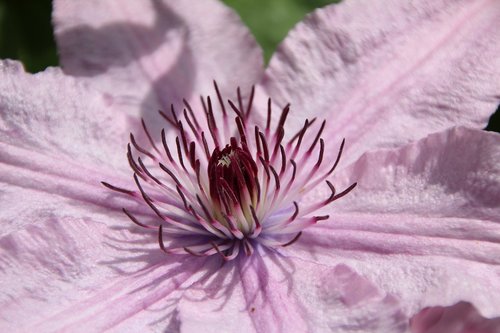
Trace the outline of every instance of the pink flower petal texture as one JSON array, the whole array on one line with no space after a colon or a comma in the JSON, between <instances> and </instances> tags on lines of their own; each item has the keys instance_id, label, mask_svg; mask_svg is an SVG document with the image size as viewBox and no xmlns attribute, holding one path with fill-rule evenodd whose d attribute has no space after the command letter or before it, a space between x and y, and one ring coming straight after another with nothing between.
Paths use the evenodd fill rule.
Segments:
<instances>
[{"instance_id":1,"label":"pink flower petal texture","mask_svg":"<svg viewBox=\"0 0 500 333\"><path fill-rule=\"evenodd\" d=\"M355 177L359 183L356 191L345 197L332 214L330 221L305 230L301 238L291 247L286 248L291 254L302 258L308 256L318 262L333 264L340 262L350 265L379 286L403 299L409 312L414 313L426 306L451 305L463 300L473 303L483 315L488 317L499 316L500 285L498 279L500 272L500 175L500 135L463 128L457 128L431 135L424 139L398 149L375 151L364 154L358 161L341 171L334 183L340 186Z\"/></svg>"},{"instance_id":2,"label":"pink flower petal texture","mask_svg":"<svg viewBox=\"0 0 500 333\"><path fill-rule=\"evenodd\" d=\"M215 0L143 1L55 1L53 18L63 68L27 75L18 62L0 61L0 331L53 332L149 331L158 332L429 332L498 332L500 311L500 135L454 125L482 128L500 100L498 28L500 8L498 1L348 1L316 11L292 31L263 74L261 51L235 13ZM192 214L218 235L242 239L233 252L221 243L205 242L197 253L181 242L195 230L211 241L193 220L165 226L153 204L161 202ZM198 193L184 191L198 181L195 148L187 140L196 137L196 147L208 157L203 181L220 186L200 205L222 215L206 224L199 211L185 204ZM221 96L235 102L236 121L215 121L211 107L200 107L159 120L158 109L170 112L170 102L179 110L200 104L199 96L212 95L214 109L226 102ZM237 218L224 213L231 198L241 203L273 196L266 210L241 209ZM244 112L243 102L249 102L254 83L257 121ZM156 158L169 145L178 149L170 162ZM265 129L267 97L274 110L271 130ZM319 164L334 165L335 173L318 174ZM283 210L274 208L275 200L294 197ZM175 202L160 201L164 184ZM135 156L127 158L127 141L130 137ZM321 178L316 187L300 185L296 179L305 183ZM160 179L148 171L155 167L164 171ZM288 156L305 156L296 162L286 161ZM167 212L169 221L177 222L175 212ZM163 139L161 151L151 137ZM195 130L205 129L209 143ZM304 142L298 155L291 148ZM192 154L181 164L182 152ZM266 152L265 141L275 148ZM214 96L213 79L219 84ZM282 148L289 139L296 143ZM314 219L302 218L314 212Z\"/></svg>"},{"instance_id":3,"label":"pink flower petal texture","mask_svg":"<svg viewBox=\"0 0 500 333\"><path fill-rule=\"evenodd\" d=\"M53 19L61 63L65 73L84 78L101 91L106 92L114 98L116 107L133 115L149 119L157 114L157 109L168 109L171 103L176 103L193 98L198 99L200 94L211 92L213 79L220 81L220 89L224 95L234 95L237 84L246 90L261 77L263 70L263 60L261 51L254 39L235 13L217 1L211 0L200 1L172 0L153 1L149 0L139 1L95 0L87 1L55 0Z\"/></svg>"},{"instance_id":4,"label":"pink flower petal texture","mask_svg":"<svg viewBox=\"0 0 500 333\"><path fill-rule=\"evenodd\" d=\"M0 131L1 145L2 181L8 184L41 191L50 195L61 195L61 200L78 199L92 203L103 204L102 200L106 197L96 184L104 177L118 178L128 176L127 167L123 162L123 149L126 139L123 135L131 128L128 121L123 115L112 113L108 105L108 99L99 94L92 93L79 81L63 75L60 69L52 68L36 75L26 74L21 64L10 61L1 61L0 66L1 126Z\"/></svg>"},{"instance_id":5,"label":"pink flower petal texture","mask_svg":"<svg viewBox=\"0 0 500 333\"><path fill-rule=\"evenodd\" d=\"M488 319L484 318L470 303L460 302L456 304L448 307L432 307L423 309L411 319L411 333L439 333L443 332L450 333L496 333L500 332L500 318Z\"/></svg>"},{"instance_id":6,"label":"pink flower petal texture","mask_svg":"<svg viewBox=\"0 0 500 333\"><path fill-rule=\"evenodd\" d=\"M302 126L305 116L333 119L329 123L327 141L345 137L347 142L345 161L353 161L368 149L394 147L456 125L484 128L491 113L497 107L500 96L500 57L500 30L497 26L500 19L500 4L497 0L459 1L452 0L424 1L362 1L352 0L318 10L294 28L271 60L263 81L264 94L271 96L278 105L289 103L298 111L290 119L296 119L297 127Z\"/></svg>"},{"instance_id":7,"label":"pink flower petal texture","mask_svg":"<svg viewBox=\"0 0 500 333\"><path fill-rule=\"evenodd\" d=\"M245 262L240 262L238 267L222 269L208 285L193 285L180 302L178 313L181 332L220 332L220 323L224 322L224 331L231 332L400 332L407 332L408 321L397 299L374 286L373 284L344 265L332 267L272 255L261 257L256 256Z\"/></svg>"}]
</instances>

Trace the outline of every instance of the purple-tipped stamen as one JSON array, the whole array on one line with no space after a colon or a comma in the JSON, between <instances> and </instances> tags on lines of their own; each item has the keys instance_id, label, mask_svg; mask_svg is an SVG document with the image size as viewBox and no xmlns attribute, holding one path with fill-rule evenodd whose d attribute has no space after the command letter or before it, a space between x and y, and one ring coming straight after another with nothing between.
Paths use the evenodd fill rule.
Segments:
<instances>
[{"instance_id":1,"label":"purple-tipped stamen","mask_svg":"<svg viewBox=\"0 0 500 333\"><path fill-rule=\"evenodd\" d=\"M160 250L168 254L187 254L197 256L217 255L227 262L241 255L252 255L258 247L273 249L290 246L299 241L304 229L329 218L329 215L313 215L316 211L343 197L355 188L356 182L338 194L328 178L339 164L345 141L341 143L337 156L333 164L325 163L326 145L322 135L326 126L326 121L316 124L316 118L306 120L299 131L287 139L286 122L292 107L285 105L276 124L272 124L272 101L269 97L266 107L267 115L264 127L251 123L255 90L253 86L246 100L238 87L235 102L224 98L218 85L214 81L214 87L217 103L213 103L210 97L200 97L200 108L205 116L205 122L199 121L192 105L184 99L182 111L178 114L172 104L169 113L158 111L171 128L168 135L165 129L161 131L161 145L155 142L144 120L141 121L146 146L141 145L132 133L127 148L127 158L132 171L137 190L130 190L104 182L103 186L145 204L153 213L147 224L140 221L128 209L123 209L124 214L136 225L143 228L157 231ZM301 198L324 182L331 191L330 196L314 203L300 204Z\"/></svg>"}]
</instances>

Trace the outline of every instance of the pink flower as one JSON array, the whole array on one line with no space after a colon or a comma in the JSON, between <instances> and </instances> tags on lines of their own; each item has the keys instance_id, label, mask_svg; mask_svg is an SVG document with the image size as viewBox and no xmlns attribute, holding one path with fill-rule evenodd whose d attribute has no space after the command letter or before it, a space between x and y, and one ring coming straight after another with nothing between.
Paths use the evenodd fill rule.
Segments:
<instances>
[{"instance_id":1,"label":"pink flower","mask_svg":"<svg viewBox=\"0 0 500 333\"><path fill-rule=\"evenodd\" d=\"M500 5L497 1L369 1L348 1L316 11L290 33L264 72L259 47L234 13L216 1L81 1L54 1L54 24L63 67L33 75L25 73L19 63L4 60L0 66L0 184L2 233L0 237L0 327L2 331L44 331L289 332L375 332L498 331L498 318L500 293L500 135L481 131L500 97L499 31ZM314 141L323 118L328 121L322 133L323 143L316 143L314 157L297 166L297 174L306 182L322 150L322 167L334 165L343 137L347 139L339 166L327 179L341 191L357 181L359 186L338 201L310 212L315 216L330 215L328 220L286 234L283 239L270 232L274 244L252 243L252 251L243 251L222 266L219 252L229 257L236 247L206 246L194 256L182 250L185 242L172 247L170 233L162 233L166 255L158 245L158 229L149 231L128 221L122 208L140 224L158 226L159 217L135 187L133 196L109 191L100 182L132 191L131 171L125 155L130 131L139 145L153 152L152 143L162 144L160 130L166 126L165 143L176 147L173 127L159 117L157 109L168 111L171 102L181 110L183 97L193 109L192 121L204 117L198 96L212 95L214 78L222 95L232 100L239 111L235 89L241 87L243 105L248 105L250 86L256 84L252 117L247 124L258 124L264 133L267 97L272 97L274 111L292 103L286 123L286 140L300 131L306 119L317 119L305 140ZM144 179L146 197L164 204L183 196L158 196L161 187L144 170L159 172L162 168L134 150L133 154ZM294 208L323 203L332 189L322 182L305 195L286 201L287 219L296 214ZM222 189L243 189L251 194L244 202L251 202L256 186L248 184L254 169L243 165L245 186L218 183ZM232 163L234 154L251 166L246 155L234 147L215 156L216 166ZM228 214L223 202L240 203L243 197L230 201L221 192L209 193L210 205L220 204L219 222ZM268 208L259 219L260 226L286 221L276 217L280 211ZM259 228L256 221L246 229L236 223L231 233L245 232L244 240ZM186 166L186 182L196 179L196 164ZM229 138L221 121L218 131L223 148ZM264 134L268 142L276 141L278 136ZM185 185L170 178L167 186ZM274 112L273 125L279 124L279 112ZM270 180L270 191L276 191L277 183ZM144 118L151 141L139 119ZM187 151L180 136L179 151ZM300 208L291 225L301 219ZM265 221L266 212L277 219ZM266 159L256 166L265 170ZM170 215L172 221L186 221Z\"/></svg>"}]
</instances>

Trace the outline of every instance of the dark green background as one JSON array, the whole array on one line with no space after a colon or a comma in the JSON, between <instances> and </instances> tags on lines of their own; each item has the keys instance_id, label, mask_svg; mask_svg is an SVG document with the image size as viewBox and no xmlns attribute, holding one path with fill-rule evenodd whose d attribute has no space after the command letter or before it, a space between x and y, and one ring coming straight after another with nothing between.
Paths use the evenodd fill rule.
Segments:
<instances>
[{"instance_id":1,"label":"dark green background","mask_svg":"<svg viewBox=\"0 0 500 333\"><path fill-rule=\"evenodd\" d=\"M51 6L51 0L0 0L0 58L21 59L28 71L35 72L40 71L49 66L54 66L58 64L57 55L50 22ZM285 36L288 31L309 12L317 8L331 3L338 2L338 0L224 0L224 2L235 9L249 27L264 50L265 58L269 59L277 45ZM492 117L486 130L500 132L500 108Z\"/></svg>"}]
</instances>

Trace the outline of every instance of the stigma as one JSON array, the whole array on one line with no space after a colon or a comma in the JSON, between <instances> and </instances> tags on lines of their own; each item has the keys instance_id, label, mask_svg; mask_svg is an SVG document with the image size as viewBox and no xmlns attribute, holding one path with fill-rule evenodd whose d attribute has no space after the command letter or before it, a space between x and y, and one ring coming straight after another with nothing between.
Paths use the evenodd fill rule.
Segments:
<instances>
[{"instance_id":1,"label":"stigma","mask_svg":"<svg viewBox=\"0 0 500 333\"><path fill-rule=\"evenodd\" d=\"M290 135L285 131L290 105L286 105L280 112L273 127L272 101L270 97L263 108L268 113L262 125L253 120L253 99L255 90L253 86L248 97L244 99L238 87L236 101L224 100L215 81L214 90L218 103L212 103L211 97L201 97L199 106L195 108L184 99L182 112L178 113L173 105L168 113L160 111L161 115L173 130L168 135L165 129L161 131L161 140L154 140L144 121L142 125L146 145L138 143L132 133L127 148L127 157L132 173L136 189L126 189L102 182L107 188L129 196L148 208L151 213L151 217L140 221L132 212L122 209L131 221L143 228L154 230L158 233L159 249L168 254L182 254L198 256L219 255L225 260L231 260L243 255L250 256L257 250L276 250L284 246L289 246L299 240L303 230L321 221L329 219L328 215L314 214L319 210L344 196L354 189L356 182L339 193L328 179L339 164L345 141L340 144L336 158L329 163L324 161L325 143L321 136L326 124L325 120L320 123L314 119L305 119L304 124L297 132ZM300 199L320 186L327 186L331 194L315 202L302 203Z\"/></svg>"}]
</instances>

